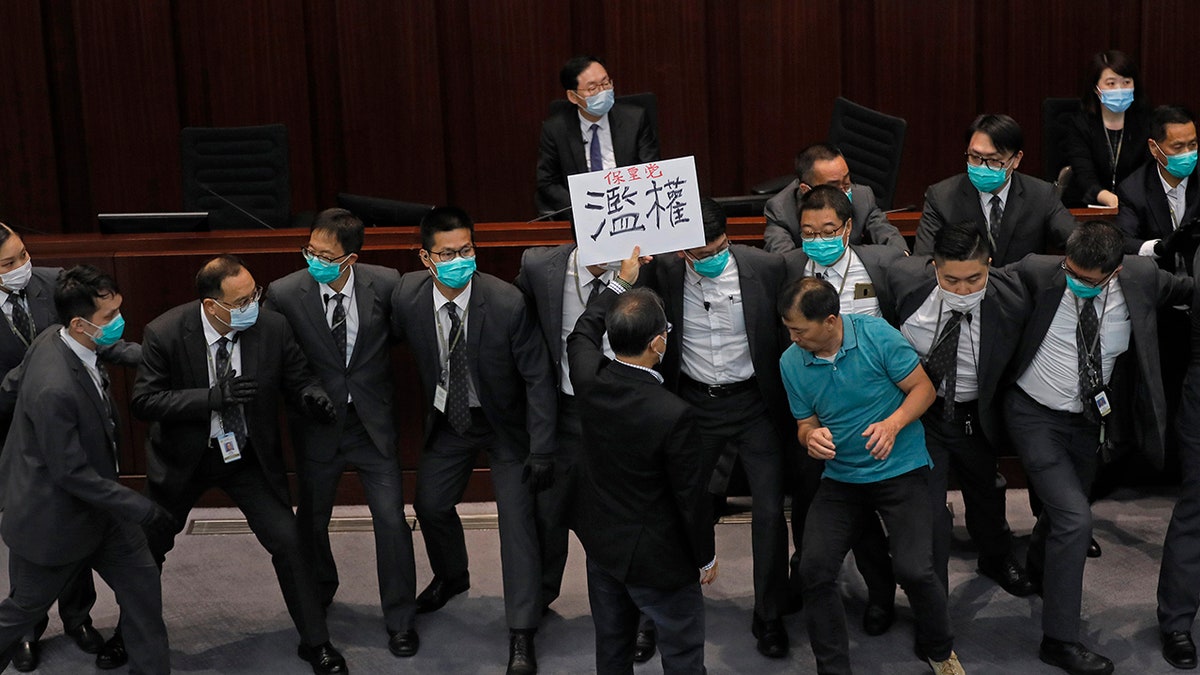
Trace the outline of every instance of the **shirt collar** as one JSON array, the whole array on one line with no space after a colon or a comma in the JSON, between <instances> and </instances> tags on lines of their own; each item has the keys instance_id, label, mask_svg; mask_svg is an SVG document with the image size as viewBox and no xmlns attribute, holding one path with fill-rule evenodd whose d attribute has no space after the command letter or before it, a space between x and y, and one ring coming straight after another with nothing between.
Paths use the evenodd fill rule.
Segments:
<instances>
[{"instance_id":1,"label":"shirt collar","mask_svg":"<svg viewBox=\"0 0 1200 675\"><path fill-rule=\"evenodd\" d=\"M1169 184L1163 176L1161 171L1156 171L1164 191L1164 193L1171 193L1173 189L1181 192L1186 191L1187 185L1190 175L1182 179L1178 186L1174 188Z\"/></svg>"},{"instance_id":2,"label":"shirt collar","mask_svg":"<svg viewBox=\"0 0 1200 675\"><path fill-rule=\"evenodd\" d=\"M85 347L69 335L68 329L64 326L59 329L60 338L83 363L83 364L92 370L97 370L97 356L95 352Z\"/></svg>"},{"instance_id":3,"label":"shirt collar","mask_svg":"<svg viewBox=\"0 0 1200 675\"><path fill-rule=\"evenodd\" d=\"M578 112L578 118L580 122L580 127L585 139L587 139L591 131L591 127L594 123L599 126L599 130L604 131L609 131L609 117L608 112L595 122L591 122L583 116L582 112Z\"/></svg>"},{"instance_id":4,"label":"shirt collar","mask_svg":"<svg viewBox=\"0 0 1200 675\"><path fill-rule=\"evenodd\" d=\"M833 363L837 362L845 355L848 350L856 348L857 344L857 336L855 326L849 315L844 314L840 317L843 323L843 337L841 346L833 358ZM825 365L831 363L824 359L818 359L811 351L800 349L803 364L807 366L817 363Z\"/></svg>"},{"instance_id":5,"label":"shirt collar","mask_svg":"<svg viewBox=\"0 0 1200 675\"><path fill-rule=\"evenodd\" d=\"M620 360L619 358L614 361L620 364L634 369L646 372L652 375L659 384L663 384L664 380L663 376L657 371L647 367Z\"/></svg>"},{"instance_id":6,"label":"shirt collar","mask_svg":"<svg viewBox=\"0 0 1200 675\"><path fill-rule=\"evenodd\" d=\"M223 335L216 330L212 325L207 314L201 301L199 308L201 324L205 335L207 345L211 346L217 343L220 339L224 337L233 341L237 332L231 329L228 334Z\"/></svg>"},{"instance_id":7,"label":"shirt collar","mask_svg":"<svg viewBox=\"0 0 1200 675\"><path fill-rule=\"evenodd\" d=\"M466 312L469 306L469 301L473 286L473 281L472 279L463 290L453 301L458 309L460 315ZM443 294L435 282L432 286L435 311L440 311L445 304L452 301Z\"/></svg>"},{"instance_id":8,"label":"shirt collar","mask_svg":"<svg viewBox=\"0 0 1200 675\"><path fill-rule=\"evenodd\" d=\"M323 301L326 298L331 298L337 293L342 293L346 302L352 301L354 292L354 267L351 265L349 274L346 282L341 291L334 291L332 287L325 283L318 283L319 288Z\"/></svg>"},{"instance_id":9,"label":"shirt collar","mask_svg":"<svg viewBox=\"0 0 1200 675\"><path fill-rule=\"evenodd\" d=\"M597 278L601 280L606 287L610 283L614 276L614 272L610 270L606 269L599 277L595 277L580 260L578 254L578 247L573 251L571 259L574 265L576 277L579 285L585 291L592 280Z\"/></svg>"},{"instance_id":10,"label":"shirt collar","mask_svg":"<svg viewBox=\"0 0 1200 675\"><path fill-rule=\"evenodd\" d=\"M999 191L994 193L988 192L979 192L982 201L983 200L989 207L993 194L999 196L1003 205L1007 205L1007 198L1016 172L1014 171Z\"/></svg>"}]
</instances>

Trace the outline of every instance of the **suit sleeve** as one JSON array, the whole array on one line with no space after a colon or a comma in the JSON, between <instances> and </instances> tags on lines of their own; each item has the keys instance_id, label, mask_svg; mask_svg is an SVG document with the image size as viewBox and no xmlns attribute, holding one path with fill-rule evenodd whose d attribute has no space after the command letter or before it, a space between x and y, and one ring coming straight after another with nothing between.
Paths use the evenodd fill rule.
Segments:
<instances>
[{"instance_id":1,"label":"suit sleeve","mask_svg":"<svg viewBox=\"0 0 1200 675\"><path fill-rule=\"evenodd\" d=\"M1076 220L1064 206L1060 198L1052 190L1047 194L1050 208L1046 223L1053 242L1060 249L1065 248L1067 239L1076 226Z\"/></svg>"},{"instance_id":2,"label":"suit sleeve","mask_svg":"<svg viewBox=\"0 0 1200 675\"><path fill-rule=\"evenodd\" d=\"M517 303L509 320L512 330L510 337L514 362L526 385L527 411L527 426L530 436L530 453L540 455L553 455L556 445L557 395L551 369L551 362L539 330L522 301Z\"/></svg>"},{"instance_id":3,"label":"suit sleeve","mask_svg":"<svg viewBox=\"0 0 1200 675\"><path fill-rule=\"evenodd\" d=\"M143 351L142 360L133 389L131 405L134 416L147 421L201 421L209 419L211 413L208 402L209 388L173 389L170 376L172 355L170 343L159 336L153 325L148 325L145 330L142 343Z\"/></svg>"},{"instance_id":4,"label":"suit sleeve","mask_svg":"<svg viewBox=\"0 0 1200 675\"><path fill-rule=\"evenodd\" d=\"M660 154L659 141L655 130L650 123L649 116L643 112L637 134L636 145L637 158L639 163L653 162L661 159Z\"/></svg>"},{"instance_id":5,"label":"suit sleeve","mask_svg":"<svg viewBox=\"0 0 1200 675\"><path fill-rule=\"evenodd\" d=\"M577 321L567 340L567 348L572 384L577 392L585 390L590 386L605 358L602 349L602 340L605 329L605 316L618 294L610 289L605 289L586 309Z\"/></svg>"},{"instance_id":6,"label":"suit sleeve","mask_svg":"<svg viewBox=\"0 0 1200 675\"><path fill-rule=\"evenodd\" d=\"M121 340L111 345L97 347L97 357L106 363L132 368L136 368L140 365L142 358L142 347L140 343Z\"/></svg>"},{"instance_id":7,"label":"suit sleeve","mask_svg":"<svg viewBox=\"0 0 1200 675\"><path fill-rule=\"evenodd\" d=\"M913 254L918 255L932 255L935 234L945 225L941 208L936 191L932 188L927 189L921 218L916 233Z\"/></svg>"},{"instance_id":8,"label":"suit sleeve","mask_svg":"<svg viewBox=\"0 0 1200 675\"><path fill-rule=\"evenodd\" d=\"M701 444L700 434L692 414L689 410L679 418L667 441L666 453L667 473L676 504L683 521L692 552L694 565L698 569L708 564L715 557L715 541L711 510L711 502L702 473L700 458L696 450Z\"/></svg>"},{"instance_id":9,"label":"suit sleeve","mask_svg":"<svg viewBox=\"0 0 1200 675\"><path fill-rule=\"evenodd\" d=\"M789 231L778 222L778 218L774 216L770 204L764 212L766 223L763 236L765 251L782 254L796 249L797 247Z\"/></svg>"},{"instance_id":10,"label":"suit sleeve","mask_svg":"<svg viewBox=\"0 0 1200 675\"><path fill-rule=\"evenodd\" d=\"M281 365L281 379L282 389L291 403L298 407L301 403L302 395L309 390L324 392L319 379L311 368L307 358L297 342L289 324L281 318L282 333L280 348L282 352Z\"/></svg>"},{"instance_id":11,"label":"suit sleeve","mask_svg":"<svg viewBox=\"0 0 1200 675\"><path fill-rule=\"evenodd\" d=\"M1100 184L1092 151L1092 146L1087 115L1080 115L1073 118L1066 128L1063 140L1063 145L1072 170L1071 181L1081 187L1080 193L1086 204L1093 204L1097 202L1099 192L1104 189Z\"/></svg>"},{"instance_id":12,"label":"suit sleeve","mask_svg":"<svg viewBox=\"0 0 1200 675\"><path fill-rule=\"evenodd\" d=\"M1158 306L1163 307L1182 305L1192 306L1195 281L1193 277L1177 276L1156 268L1158 283Z\"/></svg>"},{"instance_id":13,"label":"suit sleeve","mask_svg":"<svg viewBox=\"0 0 1200 675\"><path fill-rule=\"evenodd\" d=\"M537 195L541 203L551 211L556 211L570 206L570 197L565 174L563 170L559 149L552 130L553 117L543 123L539 147L539 152L536 170L536 183Z\"/></svg>"},{"instance_id":14,"label":"suit sleeve","mask_svg":"<svg viewBox=\"0 0 1200 675\"><path fill-rule=\"evenodd\" d=\"M1130 255L1137 255L1144 241L1139 231L1144 215L1138 207L1138 200L1130 193L1132 180L1125 180L1117 187L1117 194L1119 202L1118 212L1114 220L1114 224L1122 233L1124 240L1124 253Z\"/></svg>"},{"instance_id":15,"label":"suit sleeve","mask_svg":"<svg viewBox=\"0 0 1200 675\"><path fill-rule=\"evenodd\" d=\"M864 226L865 231L870 237L871 243L890 246L898 249L903 253L908 253L909 249L906 241L900 232L888 219L886 215L875 201L872 194L871 207Z\"/></svg>"},{"instance_id":16,"label":"suit sleeve","mask_svg":"<svg viewBox=\"0 0 1200 675\"><path fill-rule=\"evenodd\" d=\"M403 295L402 291L405 283L403 276L396 284L392 292L390 299L390 339L394 342L404 342L407 337L405 321L406 317L403 309L404 305L402 301Z\"/></svg>"},{"instance_id":17,"label":"suit sleeve","mask_svg":"<svg viewBox=\"0 0 1200 675\"><path fill-rule=\"evenodd\" d=\"M152 505L149 499L115 481L100 476L91 465L81 442L78 423L79 405L77 393L65 391L60 388L47 388L32 395L32 409L36 414L29 419L35 440L31 445L41 456L51 479L57 486L74 497L127 521L138 523L150 512Z\"/></svg>"}]
</instances>

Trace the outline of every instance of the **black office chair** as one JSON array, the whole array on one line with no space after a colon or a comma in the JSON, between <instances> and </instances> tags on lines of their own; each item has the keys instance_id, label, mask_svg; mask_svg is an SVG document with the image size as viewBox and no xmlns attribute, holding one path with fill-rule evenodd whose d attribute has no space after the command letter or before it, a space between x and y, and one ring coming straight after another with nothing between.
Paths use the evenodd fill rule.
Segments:
<instances>
[{"instance_id":1,"label":"black office chair","mask_svg":"<svg viewBox=\"0 0 1200 675\"><path fill-rule=\"evenodd\" d=\"M614 99L616 103L629 104L641 107L644 111L653 132L658 136L657 117L657 96L651 92L640 93L618 96ZM568 111L577 107L565 98L559 98L549 102L548 113L550 117Z\"/></svg>"},{"instance_id":2,"label":"black office chair","mask_svg":"<svg viewBox=\"0 0 1200 675\"><path fill-rule=\"evenodd\" d=\"M907 123L904 119L879 112L853 102L843 97L837 97L834 103L831 123L827 141L842 150L854 182L873 188L878 205L885 210L890 209L895 192ZM794 173L765 181L752 187L751 193L773 195L783 189L795 178Z\"/></svg>"},{"instance_id":3,"label":"black office chair","mask_svg":"<svg viewBox=\"0 0 1200 675\"><path fill-rule=\"evenodd\" d=\"M183 191L183 207L185 211L208 211L210 229L241 229L287 227L290 219L290 178L287 129L282 123L261 126L217 128L186 127L180 133Z\"/></svg>"},{"instance_id":4,"label":"black office chair","mask_svg":"<svg viewBox=\"0 0 1200 675\"><path fill-rule=\"evenodd\" d=\"M430 205L342 193L337 193L337 206L348 210L362 220L365 226L392 227L418 227L422 219L434 206Z\"/></svg>"},{"instance_id":5,"label":"black office chair","mask_svg":"<svg viewBox=\"0 0 1200 675\"><path fill-rule=\"evenodd\" d=\"M1042 103L1043 167L1043 175L1045 179L1055 184L1060 197L1069 184L1071 173L1064 141L1066 136L1068 121L1080 111L1081 105L1078 97L1070 98L1045 98Z\"/></svg>"}]
</instances>

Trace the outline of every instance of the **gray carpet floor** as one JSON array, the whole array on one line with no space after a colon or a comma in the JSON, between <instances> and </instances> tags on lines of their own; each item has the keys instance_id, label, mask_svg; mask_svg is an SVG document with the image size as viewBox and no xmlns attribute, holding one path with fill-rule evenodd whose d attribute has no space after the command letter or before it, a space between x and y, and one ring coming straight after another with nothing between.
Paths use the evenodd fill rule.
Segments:
<instances>
[{"instance_id":1,"label":"gray carpet floor","mask_svg":"<svg viewBox=\"0 0 1200 675\"><path fill-rule=\"evenodd\" d=\"M163 577L165 618L170 632L172 663L176 673L307 673L308 667L294 655L297 641L266 555L251 535L182 535L166 563ZM345 655L353 673L502 673L507 659L507 635L503 617L497 531L477 528L466 533L471 556L472 588L440 611L418 617L421 651L413 659L395 659L388 651L379 608L371 534L362 531L332 535L343 583L328 618L333 642ZM1084 590L1084 641L1116 662L1118 673L1175 673L1160 657L1155 614L1155 591L1161 546L1172 504L1170 491L1140 492L1126 490L1096 504L1096 536L1105 550L1102 558L1088 562ZM1013 598L975 573L974 554L966 549L960 495L950 493L956 512L956 546L950 566L951 616L956 633L956 649L968 673L1062 673L1037 661L1041 600ZM737 522L717 526L721 578L707 590L707 664L710 673L807 673L815 671L801 613L786 618L793 648L787 660L770 661L757 654L749 628L752 604L749 524ZM576 673L593 671L593 630L588 608L582 550L574 540L563 593L539 630L536 646L542 673ZM930 671L912 656L913 618L901 593L898 623L883 637L869 638L858 628L866 595L856 571L847 569L842 582L849 621L853 664L857 673L914 674ZM102 672L65 637L53 613L38 674L58 675ZM1032 522L1024 491L1009 491L1009 517L1022 554ZM92 616L107 637L118 615L111 592L98 582L100 597ZM415 534L419 588L431 579L420 533ZM238 518L235 510L194 510L192 519ZM662 673L657 659L636 668L638 675ZM365 507L343 507L334 516L366 516ZM463 505L463 513L486 514L494 505ZM0 552L0 569L7 570L6 550Z\"/></svg>"}]
</instances>

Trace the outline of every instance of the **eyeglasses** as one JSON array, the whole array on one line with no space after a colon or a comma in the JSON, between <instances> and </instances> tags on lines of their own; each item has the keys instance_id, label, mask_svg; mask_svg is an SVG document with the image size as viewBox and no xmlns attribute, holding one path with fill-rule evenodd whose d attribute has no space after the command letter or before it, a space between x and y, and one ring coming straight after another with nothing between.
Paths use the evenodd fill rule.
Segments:
<instances>
[{"instance_id":1,"label":"eyeglasses","mask_svg":"<svg viewBox=\"0 0 1200 675\"><path fill-rule=\"evenodd\" d=\"M1060 264L1060 268L1068 275L1080 283L1090 288L1100 287L1106 284L1113 274L1115 274L1116 270L1106 275L1099 281L1092 281L1081 276L1069 267L1064 259Z\"/></svg>"},{"instance_id":2,"label":"eyeglasses","mask_svg":"<svg viewBox=\"0 0 1200 675\"><path fill-rule=\"evenodd\" d=\"M440 251L435 251L429 250L428 253L435 261L442 262L449 262L459 257L466 258L475 258L475 248L471 243L458 249L448 249Z\"/></svg>"},{"instance_id":3,"label":"eyeglasses","mask_svg":"<svg viewBox=\"0 0 1200 675\"><path fill-rule=\"evenodd\" d=\"M214 298L215 302L227 309L233 311L243 311L260 300L263 290L262 286L256 286L254 292L250 297L235 305L231 305Z\"/></svg>"},{"instance_id":4,"label":"eyeglasses","mask_svg":"<svg viewBox=\"0 0 1200 675\"><path fill-rule=\"evenodd\" d=\"M347 253L333 258L318 254L308 247L302 247L301 252L306 261L319 260L323 262L332 264L337 262L342 259L346 258L351 253Z\"/></svg>"},{"instance_id":5,"label":"eyeglasses","mask_svg":"<svg viewBox=\"0 0 1200 675\"><path fill-rule=\"evenodd\" d=\"M668 334L673 330L673 325L672 323L668 321L664 330L659 332L662 333L664 332Z\"/></svg>"},{"instance_id":6,"label":"eyeglasses","mask_svg":"<svg viewBox=\"0 0 1200 675\"><path fill-rule=\"evenodd\" d=\"M590 85L585 89L576 89L576 91L584 94L589 97L598 93L602 90L610 90L614 88L614 83L612 79L606 79L599 83L594 83Z\"/></svg>"},{"instance_id":7,"label":"eyeglasses","mask_svg":"<svg viewBox=\"0 0 1200 675\"><path fill-rule=\"evenodd\" d=\"M819 238L824 239L828 239L836 237L845 229L847 223L843 223L841 227L831 230L814 231L801 229L801 238L805 241L813 241Z\"/></svg>"},{"instance_id":8,"label":"eyeglasses","mask_svg":"<svg viewBox=\"0 0 1200 675\"><path fill-rule=\"evenodd\" d=\"M1013 155L1006 159L993 159L985 158L968 152L964 154L969 165L978 167L983 166L993 170L999 170L1007 168L1007 164L1013 159Z\"/></svg>"}]
</instances>

